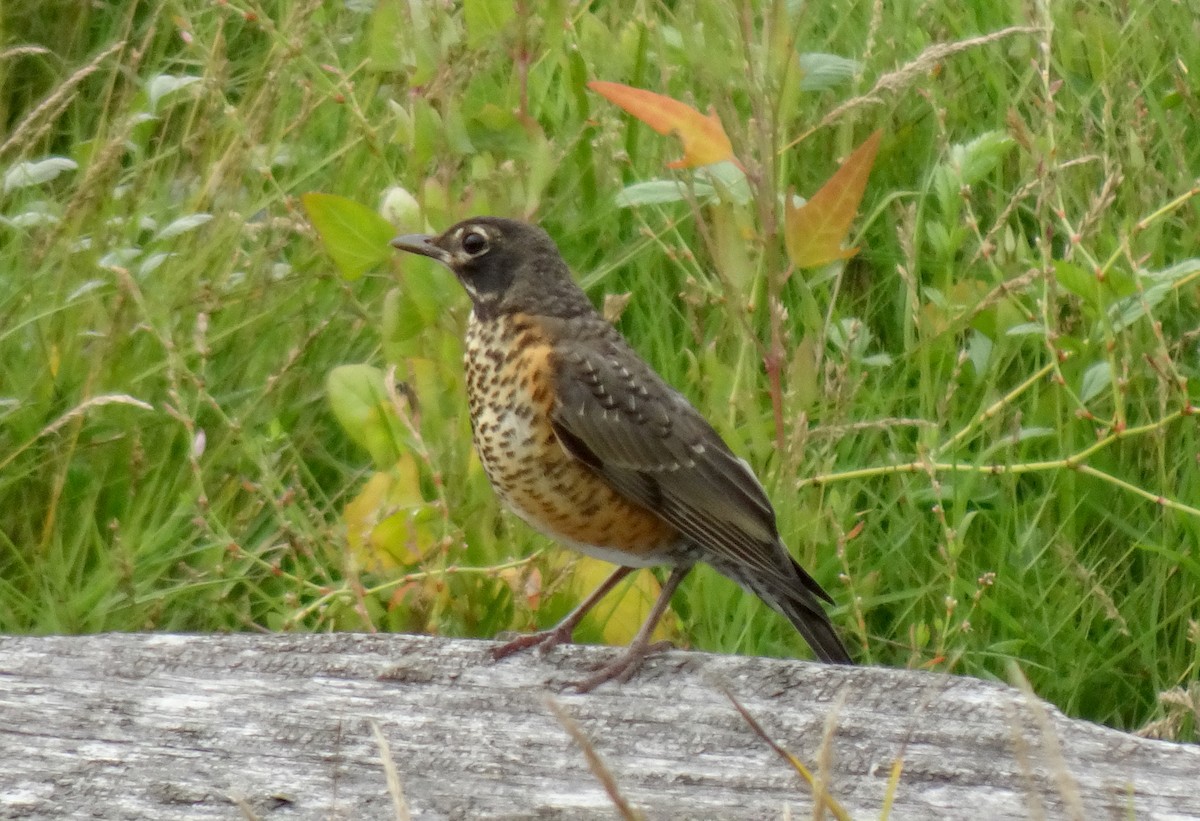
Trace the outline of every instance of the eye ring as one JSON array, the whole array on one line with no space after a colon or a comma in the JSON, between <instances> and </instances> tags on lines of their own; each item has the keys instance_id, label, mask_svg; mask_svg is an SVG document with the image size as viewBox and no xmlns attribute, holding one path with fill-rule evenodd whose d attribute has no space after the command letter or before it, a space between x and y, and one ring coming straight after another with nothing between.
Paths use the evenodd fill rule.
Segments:
<instances>
[{"instance_id":1,"label":"eye ring","mask_svg":"<svg viewBox=\"0 0 1200 821\"><path fill-rule=\"evenodd\" d=\"M463 237L462 242L462 248L469 255L473 257L481 255L489 250L489 241L486 233L479 229L469 229Z\"/></svg>"}]
</instances>

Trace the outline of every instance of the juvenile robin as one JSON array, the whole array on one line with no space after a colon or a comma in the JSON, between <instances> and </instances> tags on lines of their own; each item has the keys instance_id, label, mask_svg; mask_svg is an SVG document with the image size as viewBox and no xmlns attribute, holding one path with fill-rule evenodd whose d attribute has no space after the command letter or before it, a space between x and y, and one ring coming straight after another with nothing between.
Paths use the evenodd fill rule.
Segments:
<instances>
[{"instance_id":1,"label":"juvenile robin","mask_svg":"<svg viewBox=\"0 0 1200 821\"><path fill-rule=\"evenodd\" d=\"M551 238L538 226L507 219L479 216L454 225L439 236L407 235L392 240L393 247L435 259L454 273L472 300L464 357L473 440L489 480L505 504L536 529L581 552L618 565L618 569L555 628L509 641L494 652L496 659L537 644L545 649L569 640L584 614L635 568L666 565L672 569L646 621L622 656L576 686L583 692L611 679L628 680L654 648L649 639L678 585L697 562L706 563L764 601L790 621L824 663L852 663L821 604L833 600L791 556L780 539L772 506L760 482L692 405L657 374L595 309L574 279Z\"/></svg>"}]
</instances>

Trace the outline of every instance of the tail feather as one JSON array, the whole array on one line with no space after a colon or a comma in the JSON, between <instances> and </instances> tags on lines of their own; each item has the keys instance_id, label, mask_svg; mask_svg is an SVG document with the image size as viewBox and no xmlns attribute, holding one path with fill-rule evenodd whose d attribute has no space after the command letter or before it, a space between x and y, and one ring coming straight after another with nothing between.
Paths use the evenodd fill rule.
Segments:
<instances>
[{"instance_id":1,"label":"tail feather","mask_svg":"<svg viewBox=\"0 0 1200 821\"><path fill-rule=\"evenodd\" d=\"M792 559L793 579L787 580L781 575L768 575L757 572L745 572L745 567L714 564L715 569L761 599L789 620L809 645L819 660L832 664L854 664L850 654L839 637L823 607L821 599L832 602L831 598L807 572Z\"/></svg>"},{"instance_id":2,"label":"tail feather","mask_svg":"<svg viewBox=\"0 0 1200 821\"><path fill-rule=\"evenodd\" d=\"M803 601L805 594L769 598L758 592L760 597L789 620L803 637L821 661L832 664L853 664L850 655L819 603Z\"/></svg>"}]
</instances>

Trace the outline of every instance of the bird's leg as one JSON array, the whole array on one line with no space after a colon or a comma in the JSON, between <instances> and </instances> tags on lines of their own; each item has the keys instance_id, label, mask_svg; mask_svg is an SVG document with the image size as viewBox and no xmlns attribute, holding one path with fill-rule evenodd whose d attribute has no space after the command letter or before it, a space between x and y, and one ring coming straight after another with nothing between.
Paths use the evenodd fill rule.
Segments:
<instances>
[{"instance_id":1,"label":"bird's leg","mask_svg":"<svg viewBox=\"0 0 1200 821\"><path fill-rule=\"evenodd\" d=\"M498 660L514 653L537 645L544 652L562 643L569 643L575 629L586 614L624 578L636 568L623 566L618 568L582 602L557 625L547 630L521 636L498 647L492 653L493 659Z\"/></svg>"},{"instance_id":2,"label":"bird's leg","mask_svg":"<svg viewBox=\"0 0 1200 821\"><path fill-rule=\"evenodd\" d=\"M577 692L585 693L610 680L626 682L634 675L648 656L670 647L670 642L651 643L650 639L657 624L664 614L677 587L690 570L690 566L676 566L672 571L652 609L646 620L624 653L615 661L602 667L590 677L572 685Z\"/></svg>"}]
</instances>

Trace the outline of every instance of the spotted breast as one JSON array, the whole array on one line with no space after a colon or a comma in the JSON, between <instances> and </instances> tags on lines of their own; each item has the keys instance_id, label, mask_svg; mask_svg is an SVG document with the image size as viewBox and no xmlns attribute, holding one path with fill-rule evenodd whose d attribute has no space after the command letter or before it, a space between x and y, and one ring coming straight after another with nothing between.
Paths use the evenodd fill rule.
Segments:
<instances>
[{"instance_id":1,"label":"spotted breast","mask_svg":"<svg viewBox=\"0 0 1200 821\"><path fill-rule=\"evenodd\" d=\"M554 408L556 363L553 343L534 316L518 313L480 319L473 313L468 327L464 360L475 447L485 470L498 495L520 517L540 531L594 557L631 567L671 563L669 553L678 541L677 531L649 510L624 498L585 464L566 452L550 422Z\"/></svg>"}]
</instances>

